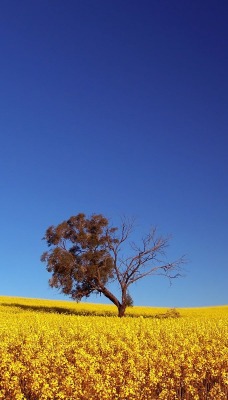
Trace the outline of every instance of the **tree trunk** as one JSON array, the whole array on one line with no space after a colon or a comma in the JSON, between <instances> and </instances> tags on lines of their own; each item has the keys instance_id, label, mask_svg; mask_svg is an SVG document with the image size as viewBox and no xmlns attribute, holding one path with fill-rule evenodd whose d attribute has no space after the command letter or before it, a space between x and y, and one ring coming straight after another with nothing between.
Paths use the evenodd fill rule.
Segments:
<instances>
[{"instance_id":1,"label":"tree trunk","mask_svg":"<svg viewBox=\"0 0 228 400\"><path fill-rule=\"evenodd\" d=\"M100 283L100 293L101 293L113 303L118 309L118 315L119 317L124 315L125 310L126 306L122 312L121 310L121 314L120 316L120 311L121 307L123 307L122 305L116 297L104 286L103 287Z\"/></svg>"},{"instance_id":2,"label":"tree trunk","mask_svg":"<svg viewBox=\"0 0 228 400\"><path fill-rule=\"evenodd\" d=\"M120 304L118 307L118 317L123 317L125 313L126 307L124 304Z\"/></svg>"},{"instance_id":3,"label":"tree trunk","mask_svg":"<svg viewBox=\"0 0 228 400\"><path fill-rule=\"evenodd\" d=\"M99 291L114 304L115 304L118 309L118 317L123 317L125 313L127 307L126 298L126 288L122 289L122 303L120 303L120 301L104 286L99 283Z\"/></svg>"}]
</instances>

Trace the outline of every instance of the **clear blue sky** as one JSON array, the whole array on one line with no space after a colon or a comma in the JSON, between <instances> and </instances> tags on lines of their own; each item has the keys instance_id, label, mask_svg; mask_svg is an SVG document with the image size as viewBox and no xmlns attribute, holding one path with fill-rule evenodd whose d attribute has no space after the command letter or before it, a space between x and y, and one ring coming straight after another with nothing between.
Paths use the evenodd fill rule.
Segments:
<instances>
[{"instance_id":1,"label":"clear blue sky","mask_svg":"<svg viewBox=\"0 0 228 400\"><path fill-rule=\"evenodd\" d=\"M47 227L78 213L102 213L117 224L120 215L136 216L138 225L136 235L139 239L151 225L157 225L160 233L174 235L167 254L171 260L186 253L190 261L186 268L186 277L175 281L171 287L163 278L152 278L138 282L131 290L136 305L149 305L175 307L227 304L228 174L228 5L227 1L194 1L76 0L22 1L3 0L1 4L0 23L0 155L1 189L0 205L1 221L1 268L0 295L44 298L67 299L48 287L49 275L39 257L46 248L42 238ZM89 301L105 302L104 298L93 298Z\"/></svg>"}]
</instances>

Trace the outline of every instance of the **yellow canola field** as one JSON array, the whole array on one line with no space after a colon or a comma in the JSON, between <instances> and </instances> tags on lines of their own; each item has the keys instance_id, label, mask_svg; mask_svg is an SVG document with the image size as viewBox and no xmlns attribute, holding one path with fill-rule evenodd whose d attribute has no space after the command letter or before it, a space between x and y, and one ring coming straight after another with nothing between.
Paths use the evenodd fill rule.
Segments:
<instances>
[{"instance_id":1,"label":"yellow canola field","mask_svg":"<svg viewBox=\"0 0 228 400\"><path fill-rule=\"evenodd\" d=\"M180 399L191 400L228 400L228 331L228 306L221 307L190 309L178 309L182 317L165 319L153 318L145 318L150 315L162 313L167 310L144 307L136 307L130 310L135 316L120 319L111 315L116 312L112 306L81 304L64 302L0 297L0 400L112 400L116 399L125 400L176 400ZM100 315L87 315L97 311Z\"/></svg>"}]
</instances>

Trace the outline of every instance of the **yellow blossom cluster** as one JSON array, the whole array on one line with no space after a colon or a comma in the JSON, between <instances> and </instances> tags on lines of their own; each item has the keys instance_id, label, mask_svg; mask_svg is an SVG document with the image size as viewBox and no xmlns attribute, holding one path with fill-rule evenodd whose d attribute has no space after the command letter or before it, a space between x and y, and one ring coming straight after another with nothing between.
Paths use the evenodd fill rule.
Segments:
<instances>
[{"instance_id":1,"label":"yellow blossom cluster","mask_svg":"<svg viewBox=\"0 0 228 400\"><path fill-rule=\"evenodd\" d=\"M134 317L119 318L111 315L114 309L106 316L101 315L107 313L107 307L101 305L97 308L100 315L93 315L96 306L87 304L76 305L69 302L58 302L6 298L0 297L0 400L126 400L215 400L228 400L228 331L228 306L200 309L179 310L181 318L157 318L147 317L156 310L136 307Z\"/></svg>"}]
</instances>

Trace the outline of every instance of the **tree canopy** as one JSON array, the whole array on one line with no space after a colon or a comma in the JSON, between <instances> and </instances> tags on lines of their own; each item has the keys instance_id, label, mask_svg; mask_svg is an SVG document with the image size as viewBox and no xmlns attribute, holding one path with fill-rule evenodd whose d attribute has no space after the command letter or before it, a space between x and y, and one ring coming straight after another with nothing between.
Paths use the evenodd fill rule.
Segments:
<instances>
[{"instance_id":1,"label":"tree canopy","mask_svg":"<svg viewBox=\"0 0 228 400\"><path fill-rule=\"evenodd\" d=\"M46 263L47 269L52 275L49 281L50 286L59 289L63 294L68 295L73 299L79 301L84 297L89 297L91 293L102 294L118 307L118 316L123 317L127 307L134 304L129 292L129 286L142 278L152 275L163 275L170 279L176 278L181 275L182 265L185 261L184 256L172 262L165 261L166 251L170 238L157 235L157 231L154 227L138 244L129 240L134 228L134 223L124 218L118 228L111 225L106 217L100 214L94 214L88 217L82 212L55 226L51 226L47 229L44 237L50 249L41 255L41 261ZM109 288L109 283L114 281L118 283L121 293L120 300ZM129 254L122 250L128 243L129 249Z\"/></svg>"}]
</instances>

